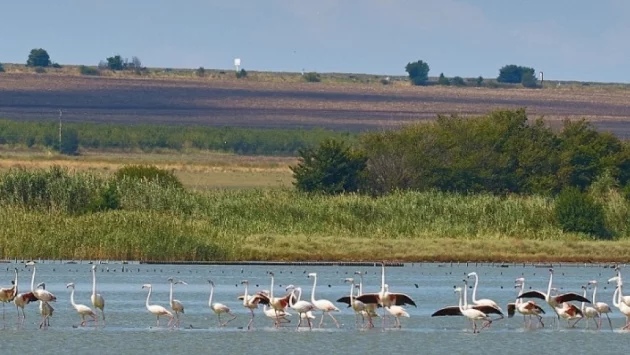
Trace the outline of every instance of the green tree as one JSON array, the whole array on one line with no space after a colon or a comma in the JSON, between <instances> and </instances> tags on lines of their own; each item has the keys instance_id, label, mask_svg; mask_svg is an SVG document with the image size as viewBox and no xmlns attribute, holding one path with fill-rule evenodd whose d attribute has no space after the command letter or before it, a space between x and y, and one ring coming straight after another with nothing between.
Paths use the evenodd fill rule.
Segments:
<instances>
[{"instance_id":1,"label":"green tree","mask_svg":"<svg viewBox=\"0 0 630 355\"><path fill-rule=\"evenodd\" d=\"M326 140L320 144L318 148L314 149L300 149L298 166L291 167L295 181L294 184L298 190L308 192L319 192L327 194L338 194L346 192L354 192L359 191L366 167L367 159L363 153L353 150L346 146L343 142L335 140Z\"/></svg>"},{"instance_id":2,"label":"green tree","mask_svg":"<svg viewBox=\"0 0 630 355\"><path fill-rule=\"evenodd\" d=\"M443 73L441 73L438 79L438 85L447 86L451 85L450 84L450 82L448 78L447 79Z\"/></svg>"},{"instance_id":3,"label":"green tree","mask_svg":"<svg viewBox=\"0 0 630 355\"><path fill-rule=\"evenodd\" d=\"M126 69L126 64L122 57L119 55L114 55L116 56L106 58L107 63L107 67L111 70L117 71Z\"/></svg>"},{"instance_id":4,"label":"green tree","mask_svg":"<svg viewBox=\"0 0 630 355\"><path fill-rule=\"evenodd\" d=\"M196 71L196 75L199 77L204 77L206 71L204 67L199 67Z\"/></svg>"},{"instance_id":5,"label":"green tree","mask_svg":"<svg viewBox=\"0 0 630 355\"><path fill-rule=\"evenodd\" d=\"M236 78L240 79L242 78L246 78L248 74L248 73L245 69L241 69L241 70L236 72Z\"/></svg>"},{"instance_id":6,"label":"green tree","mask_svg":"<svg viewBox=\"0 0 630 355\"><path fill-rule=\"evenodd\" d=\"M466 82L465 81L462 77L458 76L456 76L451 79L451 83L456 86L466 86Z\"/></svg>"},{"instance_id":7,"label":"green tree","mask_svg":"<svg viewBox=\"0 0 630 355\"><path fill-rule=\"evenodd\" d=\"M475 82L476 86L480 87L481 86L483 85L484 80L482 76L479 76L476 80Z\"/></svg>"},{"instance_id":8,"label":"green tree","mask_svg":"<svg viewBox=\"0 0 630 355\"><path fill-rule=\"evenodd\" d=\"M429 69L430 70L429 66L425 61L419 60L415 62L411 62L406 65L405 69L413 85L425 85L428 80Z\"/></svg>"},{"instance_id":9,"label":"green tree","mask_svg":"<svg viewBox=\"0 0 630 355\"><path fill-rule=\"evenodd\" d=\"M62 131L61 144L59 151L63 154L70 155L78 155L79 151L79 139L78 132L74 129L66 129Z\"/></svg>"},{"instance_id":10,"label":"green tree","mask_svg":"<svg viewBox=\"0 0 630 355\"><path fill-rule=\"evenodd\" d=\"M532 81L535 87L536 80L535 75L535 71L533 68L514 65L507 65L501 68L497 80L498 82L507 83L523 83L524 77L527 85L531 85Z\"/></svg>"},{"instance_id":11,"label":"green tree","mask_svg":"<svg viewBox=\"0 0 630 355\"><path fill-rule=\"evenodd\" d=\"M0 63L0 72L4 72L5 71L4 67L2 63Z\"/></svg>"},{"instance_id":12,"label":"green tree","mask_svg":"<svg viewBox=\"0 0 630 355\"><path fill-rule=\"evenodd\" d=\"M47 67L51 64L50 57L46 50L40 48L38 49L32 49L28 57L26 65L32 67Z\"/></svg>"},{"instance_id":13,"label":"green tree","mask_svg":"<svg viewBox=\"0 0 630 355\"><path fill-rule=\"evenodd\" d=\"M571 232L586 233L601 238L609 238L610 234L605 227L605 216L603 207L597 203L587 194L574 187L568 187L559 194L555 204L555 215L557 220L564 232Z\"/></svg>"},{"instance_id":14,"label":"green tree","mask_svg":"<svg viewBox=\"0 0 630 355\"><path fill-rule=\"evenodd\" d=\"M320 82L321 80L320 76L318 73L314 72L308 72L303 75L304 80L307 82Z\"/></svg>"}]
</instances>

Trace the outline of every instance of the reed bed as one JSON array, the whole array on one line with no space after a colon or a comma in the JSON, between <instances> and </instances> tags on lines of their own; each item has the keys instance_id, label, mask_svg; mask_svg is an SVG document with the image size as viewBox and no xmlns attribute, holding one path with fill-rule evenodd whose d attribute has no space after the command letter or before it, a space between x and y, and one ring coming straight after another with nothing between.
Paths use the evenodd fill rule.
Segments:
<instances>
[{"instance_id":1,"label":"reed bed","mask_svg":"<svg viewBox=\"0 0 630 355\"><path fill-rule=\"evenodd\" d=\"M621 230L613 241L596 241L586 235L563 232L554 220L554 199L540 196L496 196L483 194L467 195L437 192L399 192L378 198L356 195L330 197L304 194L291 189L218 190L199 191L163 186L158 183L140 180L119 180L87 173L53 169L32 171L14 169L0 175L0 258L103 259L146 260L362 260L389 259L413 261L612 261L630 254L630 239L627 234L628 209L625 200L609 199L613 204L607 210ZM111 194L114 188L117 203L94 204L103 199L104 191Z\"/></svg>"}]
</instances>

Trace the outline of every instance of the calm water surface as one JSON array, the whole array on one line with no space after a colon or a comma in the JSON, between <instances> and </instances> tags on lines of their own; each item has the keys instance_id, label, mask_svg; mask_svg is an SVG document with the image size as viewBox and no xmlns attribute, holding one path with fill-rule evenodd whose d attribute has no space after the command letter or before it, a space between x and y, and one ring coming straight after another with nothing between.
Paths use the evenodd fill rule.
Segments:
<instances>
[{"instance_id":1,"label":"calm water surface","mask_svg":"<svg viewBox=\"0 0 630 355\"><path fill-rule=\"evenodd\" d=\"M388 268L386 278L392 292L406 292L417 302L418 308L408 307L411 318L402 319L403 329L381 330L379 320L375 321L377 329L355 329L353 312L342 304L337 305L343 310L335 316L343 325L337 330L328 318L323 329L295 329L297 314L290 325L277 329L259 310L253 332L242 329L248 322L249 313L236 298L244 290L239 281L250 279L250 291L268 289L271 283L266 271L275 271L276 277L275 294L282 294L287 284L300 285L309 296L313 282L305 276L310 272L318 272L317 298L325 298L333 301L349 292L349 286L342 282L356 270L366 271L364 292L377 292L380 284L380 267L269 267L130 265L113 264L99 265L97 273L98 290L105 297L107 325L96 330L92 327L78 328L79 317L70 304L66 282L76 282L75 301L90 306L91 282L91 266L87 264L38 264L36 282L46 282L47 288L57 296L56 310L48 330L38 330L39 317L37 304L27 305L27 320L24 329L16 329L16 308L8 303L4 330L0 328L0 342L3 354L13 354L45 350L49 353L147 354L168 353L254 353L263 354L292 353L348 354L361 353L441 354L448 353L487 354L576 353L620 354L630 352L630 332L617 330L623 325L623 317L616 311L612 316L614 331L604 327L602 331L585 330L581 321L578 329L551 328L524 330L521 317L499 321L479 334L472 334L467 321L459 317L430 318L430 314L441 307L458 304L453 285L460 285L467 272L477 271L480 276L478 298L491 298L503 305L515 299L514 278L526 277L526 289L546 289L549 274L546 268L520 267L503 268L487 266L417 264ZM555 269L554 285L563 291L580 291L580 286L593 279L600 281L598 300L612 304L612 287L605 282L613 275L612 269L591 267L562 267ZM155 318L145 308L147 291L140 288L146 283L152 283L154 287L151 303L168 307L169 287L167 280L170 276L186 281L189 285L175 285L175 297L186 306L181 329L155 328ZM216 316L208 309L209 277L217 284L214 301L228 305L238 318L224 328L218 328ZM30 288L31 269L17 263L20 273L19 286L22 292ZM15 264L1 264L0 286L9 286ZM546 324L552 322L549 314L545 319Z\"/></svg>"}]
</instances>

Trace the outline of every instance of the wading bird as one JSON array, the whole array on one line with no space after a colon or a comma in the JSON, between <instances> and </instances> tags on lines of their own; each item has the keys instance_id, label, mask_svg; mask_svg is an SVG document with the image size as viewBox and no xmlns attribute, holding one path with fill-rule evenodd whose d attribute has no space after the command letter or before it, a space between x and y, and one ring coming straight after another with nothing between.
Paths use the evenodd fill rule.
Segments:
<instances>
[{"instance_id":1,"label":"wading bird","mask_svg":"<svg viewBox=\"0 0 630 355\"><path fill-rule=\"evenodd\" d=\"M378 304L365 304L365 312L364 316L368 316L368 328L374 328L373 319L374 318L380 317L376 311ZM356 271L355 270L354 275L359 275L360 279L358 286L358 292L357 297L363 295L363 276L366 272Z\"/></svg>"},{"instance_id":2,"label":"wading bird","mask_svg":"<svg viewBox=\"0 0 630 355\"><path fill-rule=\"evenodd\" d=\"M317 309L313 303L307 301L301 300L300 301L302 289L293 287L292 286L289 299L290 307L296 311L299 315L299 319L297 329L301 326L302 319L306 319L308 323L310 329L312 329L312 323L311 321L314 317L311 318L308 314L313 311ZM299 290L299 293L297 297L295 295L296 290Z\"/></svg>"},{"instance_id":3,"label":"wading bird","mask_svg":"<svg viewBox=\"0 0 630 355\"><path fill-rule=\"evenodd\" d=\"M159 327L160 325L160 316L167 316L169 319L167 326L168 328L174 320L174 317L172 313L164 307L160 305L150 305L150 299L152 292L152 284L144 284L141 288L148 288L148 293L146 301L146 307L149 312L156 316L157 320L156 326Z\"/></svg>"},{"instance_id":4,"label":"wading bird","mask_svg":"<svg viewBox=\"0 0 630 355\"><path fill-rule=\"evenodd\" d=\"M269 300L269 304L274 310L277 313L276 318L276 322L275 327L279 327L280 324L279 319L279 312L284 311L287 306L289 306L289 299L292 295L290 293L282 297L274 297L274 287L275 275L272 271L267 273L271 276L271 283L270 290L268 296Z\"/></svg>"},{"instance_id":5,"label":"wading bird","mask_svg":"<svg viewBox=\"0 0 630 355\"><path fill-rule=\"evenodd\" d=\"M166 281L169 281L170 285L169 301L171 309L175 312L176 321L174 326L179 327L180 323L180 317L179 313L184 314L184 305L180 301L173 298L173 290L174 284L182 284L187 285L186 282L180 280L176 281L171 277Z\"/></svg>"},{"instance_id":6,"label":"wading bird","mask_svg":"<svg viewBox=\"0 0 630 355\"><path fill-rule=\"evenodd\" d=\"M12 302L17 294L17 287L18 271L16 267L15 270L15 279L12 283L12 287L6 288L0 288L0 302L2 302L3 311L2 312L2 317L3 323L4 325L5 319L5 304L9 302Z\"/></svg>"},{"instance_id":7,"label":"wading bird","mask_svg":"<svg viewBox=\"0 0 630 355\"><path fill-rule=\"evenodd\" d=\"M612 312L611 307L607 304L603 302L597 302L596 299L598 284L597 280L592 280L587 284L593 286L593 291L592 300L594 308L600 313L598 329L599 327L601 330L601 321L602 323L601 314L605 314L608 320L611 330L613 329L611 321L608 314Z\"/></svg>"},{"instance_id":8,"label":"wading bird","mask_svg":"<svg viewBox=\"0 0 630 355\"><path fill-rule=\"evenodd\" d=\"M212 280L208 280L209 284L210 284L211 288L208 304L210 308L218 317L218 323L220 328L226 325L230 322L237 318L235 315L231 313L231 311L229 307L223 304L219 303L213 303L213 297L215 285ZM221 314L227 314L233 317L224 323L221 323Z\"/></svg>"},{"instance_id":9,"label":"wading bird","mask_svg":"<svg viewBox=\"0 0 630 355\"><path fill-rule=\"evenodd\" d=\"M23 326L26 317L25 314L24 307L31 302L37 301L37 299L32 292L24 293L18 293L17 268L16 269L15 291L17 294L13 301L16 306L17 311L18 315L18 325ZM20 315L20 309L22 309L22 315Z\"/></svg>"},{"instance_id":10,"label":"wading bird","mask_svg":"<svg viewBox=\"0 0 630 355\"><path fill-rule=\"evenodd\" d=\"M492 324L492 320L487 314L473 306L473 308L465 308L463 302L464 295L460 286L455 289L455 293L459 293L459 312L468 319L472 321L473 327L473 333L477 333L484 328L488 327ZM486 322L483 324L481 329L478 330L477 321L482 320ZM478 307L487 307L494 308L489 306L475 306Z\"/></svg>"},{"instance_id":11,"label":"wading bird","mask_svg":"<svg viewBox=\"0 0 630 355\"><path fill-rule=\"evenodd\" d=\"M249 282L248 280L244 280L240 283L245 285L244 295L238 297L238 299L243 301L243 306L249 310L251 314L250 321L248 322L247 329L250 330L252 326L254 320L255 314L254 310L257 309L259 304L269 305L269 298L264 296L260 294L255 294L250 296L248 293ZM264 307L263 312L266 316L267 314L266 307ZM286 319L286 314L278 317Z\"/></svg>"},{"instance_id":12,"label":"wading bird","mask_svg":"<svg viewBox=\"0 0 630 355\"><path fill-rule=\"evenodd\" d=\"M620 277L619 276L611 278L607 281L610 282L617 281L615 293L613 295L613 305L619 309L621 313L625 315L626 319L626 323L622 330L626 330L630 328L630 306L629 306L623 302L623 298L622 289L623 285Z\"/></svg>"},{"instance_id":13,"label":"wading bird","mask_svg":"<svg viewBox=\"0 0 630 355\"><path fill-rule=\"evenodd\" d=\"M580 308L581 312L582 310L583 315L586 319L586 329L589 329L589 324L588 319L592 319L595 324L597 330L599 329L601 324L601 318L599 313L595 307L589 306L587 307L583 301ZM582 286L583 292L583 297L587 297L587 293L588 283L586 286Z\"/></svg>"},{"instance_id":14,"label":"wading bird","mask_svg":"<svg viewBox=\"0 0 630 355\"><path fill-rule=\"evenodd\" d=\"M358 318L361 317L364 324L365 320L365 315L367 314L366 310L366 306L363 302L356 300L354 296L355 282L354 278L347 278L343 281L346 283L350 283L350 292L349 296L345 296L338 299L337 302L348 304L349 308L351 306L355 313L355 327L358 327Z\"/></svg>"},{"instance_id":15,"label":"wading bird","mask_svg":"<svg viewBox=\"0 0 630 355\"><path fill-rule=\"evenodd\" d=\"M71 288L70 302L72 306L77 312L81 316L81 321L80 326L85 326L86 322L85 316L89 316L92 317L92 321L94 321L96 327L98 324L98 320L97 316L91 308L85 305L75 303L74 297L75 289L75 283L68 283L65 288Z\"/></svg>"},{"instance_id":16,"label":"wading bird","mask_svg":"<svg viewBox=\"0 0 630 355\"><path fill-rule=\"evenodd\" d=\"M102 315L103 325L105 325L105 316L104 311L105 303L104 299L101 294L97 293L96 282L96 265L92 265L91 269L92 271L92 280L93 278L92 289L91 302L94 308L100 310Z\"/></svg>"},{"instance_id":17,"label":"wading bird","mask_svg":"<svg viewBox=\"0 0 630 355\"><path fill-rule=\"evenodd\" d=\"M43 329L47 329L50 324L50 316L51 318L54 312L54 308L47 302L41 301L39 301L39 310L40 314L42 317L42 319L39 324L39 328L45 327ZM36 286L39 288L45 289L45 283L41 283Z\"/></svg>"},{"instance_id":18,"label":"wading bird","mask_svg":"<svg viewBox=\"0 0 630 355\"><path fill-rule=\"evenodd\" d=\"M544 327L541 314L545 314L544 310L538 305L533 301L524 302L522 298L517 297L514 303L508 304L508 318L512 318L516 310L523 315L524 322L527 326L526 320L529 315L529 322L528 326L531 327L532 325L532 316L536 316L541 326ZM519 296L523 293L525 286L525 278L517 278L515 284L515 288L519 289Z\"/></svg>"},{"instance_id":19,"label":"wading bird","mask_svg":"<svg viewBox=\"0 0 630 355\"><path fill-rule=\"evenodd\" d=\"M33 266L32 278L31 283L31 291L38 300L45 302L55 302L56 300L56 296L44 289L40 289L40 288L35 289L34 284L36 272L36 268L37 267Z\"/></svg>"},{"instance_id":20,"label":"wading bird","mask_svg":"<svg viewBox=\"0 0 630 355\"><path fill-rule=\"evenodd\" d=\"M491 306L501 311L502 312L502 310L498 304L494 301L490 299L477 299L476 297L478 285L479 278L477 273L476 272L472 272L467 275L468 279L469 278L474 276L475 280L473 288L472 297L472 303L475 305L480 305ZM501 317L497 319L503 319L503 314L501 314Z\"/></svg>"},{"instance_id":21,"label":"wading bird","mask_svg":"<svg viewBox=\"0 0 630 355\"><path fill-rule=\"evenodd\" d=\"M318 310L322 311L322 316L319 325L320 329L322 327L325 315L328 314L333 320L337 328L341 327L340 326L336 319L330 312L338 312L340 311L331 301L324 299L315 300L315 292L317 280L317 273L311 273L307 276L310 278L313 278L313 286L311 296L311 302L316 308Z\"/></svg>"}]
</instances>

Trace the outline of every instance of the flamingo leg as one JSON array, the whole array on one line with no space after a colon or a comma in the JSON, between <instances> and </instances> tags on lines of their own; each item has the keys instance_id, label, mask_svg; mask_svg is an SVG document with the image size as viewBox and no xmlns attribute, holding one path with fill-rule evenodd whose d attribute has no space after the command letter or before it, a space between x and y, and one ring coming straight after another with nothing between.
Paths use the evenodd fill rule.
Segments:
<instances>
[{"instance_id":1,"label":"flamingo leg","mask_svg":"<svg viewBox=\"0 0 630 355\"><path fill-rule=\"evenodd\" d=\"M606 312L606 316L609 322L609 324L612 331L613 329L611 319L609 317L607 313Z\"/></svg>"},{"instance_id":2,"label":"flamingo leg","mask_svg":"<svg viewBox=\"0 0 630 355\"><path fill-rule=\"evenodd\" d=\"M255 310L251 309L250 308L251 316L250 320L247 326L247 329L250 330L251 328L251 326L254 320L255 314L254 315L254 311Z\"/></svg>"},{"instance_id":3,"label":"flamingo leg","mask_svg":"<svg viewBox=\"0 0 630 355\"><path fill-rule=\"evenodd\" d=\"M226 313L229 314L231 317L232 315L232 318L225 322L223 325L224 326L226 325L237 318L236 315L235 315L230 312Z\"/></svg>"},{"instance_id":4,"label":"flamingo leg","mask_svg":"<svg viewBox=\"0 0 630 355\"><path fill-rule=\"evenodd\" d=\"M541 327L544 327L544 324L542 320L542 316L538 315L537 316L540 323Z\"/></svg>"},{"instance_id":5,"label":"flamingo leg","mask_svg":"<svg viewBox=\"0 0 630 355\"><path fill-rule=\"evenodd\" d=\"M473 320L473 332L474 334L477 333L477 327L476 320Z\"/></svg>"},{"instance_id":6,"label":"flamingo leg","mask_svg":"<svg viewBox=\"0 0 630 355\"><path fill-rule=\"evenodd\" d=\"M324 317L326 313L325 311L322 311L322 316L319 324L319 328L322 328L323 323L324 319Z\"/></svg>"},{"instance_id":7,"label":"flamingo leg","mask_svg":"<svg viewBox=\"0 0 630 355\"><path fill-rule=\"evenodd\" d=\"M221 321L221 313L217 313L218 317L218 323L219 327L222 327L223 325Z\"/></svg>"},{"instance_id":8,"label":"flamingo leg","mask_svg":"<svg viewBox=\"0 0 630 355\"><path fill-rule=\"evenodd\" d=\"M157 327L161 326L158 324L160 324L159 321L159 315L155 316L157 317Z\"/></svg>"},{"instance_id":9,"label":"flamingo leg","mask_svg":"<svg viewBox=\"0 0 630 355\"><path fill-rule=\"evenodd\" d=\"M340 326L338 322L335 318L330 312L326 312L333 320L336 325L337 328L340 328Z\"/></svg>"}]
</instances>

